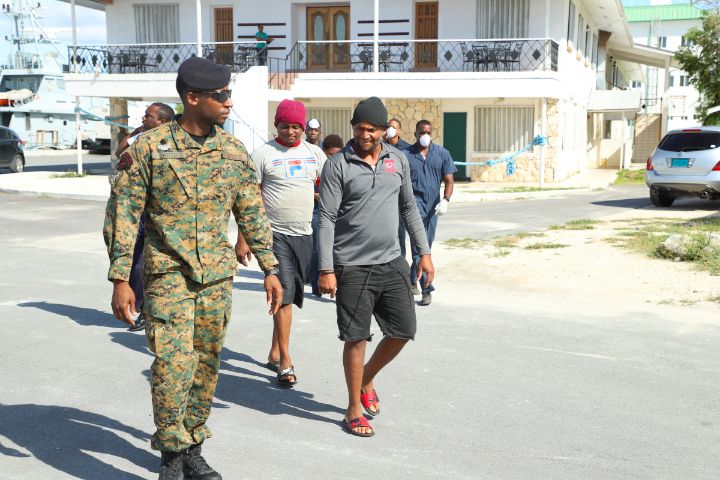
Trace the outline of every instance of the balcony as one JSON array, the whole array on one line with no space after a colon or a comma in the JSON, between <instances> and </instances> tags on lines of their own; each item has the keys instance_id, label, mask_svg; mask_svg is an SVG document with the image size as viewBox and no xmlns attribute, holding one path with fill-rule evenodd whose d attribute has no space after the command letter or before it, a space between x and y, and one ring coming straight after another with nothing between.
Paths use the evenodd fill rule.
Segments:
<instances>
[{"instance_id":1,"label":"balcony","mask_svg":"<svg viewBox=\"0 0 720 480\"><path fill-rule=\"evenodd\" d=\"M139 44L88 46L68 46L68 57L71 63L65 67L66 73L124 74L161 73L175 73L182 62L197 55L197 43L175 43L171 44ZM227 66L235 73L241 73L258 64L263 50L257 50L257 41L251 42L210 42L201 44L203 57Z\"/></svg>"},{"instance_id":2,"label":"balcony","mask_svg":"<svg viewBox=\"0 0 720 480\"><path fill-rule=\"evenodd\" d=\"M418 40L378 41L378 72L513 72L558 71L558 43L550 39L506 39L500 40L471 39L467 40ZM285 58L268 58L269 80L271 88L287 89L298 73L349 72L375 72L375 51L373 42L365 40L298 42Z\"/></svg>"}]
</instances>

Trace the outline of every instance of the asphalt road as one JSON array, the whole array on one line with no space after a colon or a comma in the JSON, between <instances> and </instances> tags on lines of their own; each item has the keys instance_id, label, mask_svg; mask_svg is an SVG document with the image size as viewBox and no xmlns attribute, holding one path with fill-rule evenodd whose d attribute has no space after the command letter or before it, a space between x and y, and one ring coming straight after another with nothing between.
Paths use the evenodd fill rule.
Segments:
<instances>
[{"instance_id":1,"label":"asphalt road","mask_svg":"<svg viewBox=\"0 0 720 480\"><path fill-rule=\"evenodd\" d=\"M229 327L219 384L209 424L215 435L203 448L207 458L227 479L367 479L704 479L717 478L720 470L719 327L711 312L700 320L648 310L608 314L603 307L616 299L603 298L599 285L598 303L579 310L530 309L517 297L490 304L484 298L484 287L493 281L478 272L476 284L466 286L461 302L449 301L443 281L454 273L441 271L432 307L418 309L419 336L380 377L376 385L383 404L373 439L358 439L343 432L340 425L346 398L333 302L306 297L305 307L294 317L292 350L300 384L291 391L276 389L271 373L263 368L271 333L259 271L245 271L235 278L233 316ZM111 285L105 280L107 260L100 234L103 216L103 203L0 194L0 319L3 373L0 394L0 479L124 479L157 478L159 459L147 444L153 428L148 382L151 359L143 335L127 332L110 316ZM635 208L645 202L640 190L617 189L550 200L522 200L453 207L441 224L443 235L482 236L482 221L512 224L500 227L528 230L569 219L598 216L618 208Z\"/></svg>"},{"instance_id":2,"label":"asphalt road","mask_svg":"<svg viewBox=\"0 0 720 480\"><path fill-rule=\"evenodd\" d=\"M604 190L584 192L572 192L559 198L533 199L524 199L470 203L451 204L447 215L440 218L436 236L436 240L440 241L452 238L471 238L486 239L506 234L536 230L578 219L598 219L614 213L621 209L635 209L652 207L646 185L614 186ZM705 201L689 197L676 200L670 210L697 210L702 213L716 211L720 206L720 201Z\"/></svg>"}]
</instances>

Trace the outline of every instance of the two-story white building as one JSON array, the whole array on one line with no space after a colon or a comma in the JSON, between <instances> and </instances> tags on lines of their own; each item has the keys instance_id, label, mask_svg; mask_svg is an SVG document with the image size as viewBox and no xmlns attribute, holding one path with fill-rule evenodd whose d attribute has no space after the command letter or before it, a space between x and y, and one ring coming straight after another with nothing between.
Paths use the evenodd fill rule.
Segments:
<instances>
[{"instance_id":1,"label":"two-story white building","mask_svg":"<svg viewBox=\"0 0 720 480\"><path fill-rule=\"evenodd\" d=\"M455 161L480 162L524 149L537 135L548 137L547 146L534 146L516 158L516 171L510 175L504 165L462 167L459 176L485 181L559 181L587 168L617 166L630 161L633 117L640 107L639 93L625 88L629 82L645 79L638 63L668 65L672 56L662 50L637 48L633 43L621 4L616 0L381 0L376 23L373 0L324 1L308 0L224 1L172 0L123 1L101 0L76 0L77 4L106 10L108 45L73 47L65 83L76 94L111 97L117 115L127 100L178 100L174 88L177 65L195 53L229 65L236 72L232 94L236 109L229 127L252 150L274 134L271 120L277 103L287 97L305 102L309 117L320 118L325 134L336 133L347 139L350 135L349 121L353 107L361 99L375 94L384 99L391 115L401 120L408 141L418 119L428 119L434 123L436 140L450 150ZM265 67L254 37L259 23L271 37Z\"/></svg>"},{"instance_id":2,"label":"two-story white building","mask_svg":"<svg viewBox=\"0 0 720 480\"><path fill-rule=\"evenodd\" d=\"M635 161L644 161L656 146L659 138L668 130L693 126L701 123L694 117L699 100L699 93L689 82L688 74L678 68L663 69L652 66L644 66L644 80L633 82L631 86L639 90L642 96L642 110L637 120L636 129L636 138L633 155ZM682 3L665 0L634 0L626 3L625 9L630 29L636 43L675 52L687 42L685 35L692 28L701 28L702 10L687 1Z\"/></svg>"}]
</instances>

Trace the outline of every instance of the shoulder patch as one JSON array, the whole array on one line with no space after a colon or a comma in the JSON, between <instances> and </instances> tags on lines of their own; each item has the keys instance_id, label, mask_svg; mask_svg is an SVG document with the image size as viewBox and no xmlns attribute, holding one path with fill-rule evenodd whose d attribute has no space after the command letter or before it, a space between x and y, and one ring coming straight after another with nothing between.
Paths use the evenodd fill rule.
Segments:
<instances>
[{"instance_id":1,"label":"shoulder patch","mask_svg":"<svg viewBox=\"0 0 720 480\"><path fill-rule=\"evenodd\" d=\"M131 155L126 151L126 152L122 154L118 161L117 168L117 170L127 170L131 167L133 163L133 159Z\"/></svg>"}]
</instances>

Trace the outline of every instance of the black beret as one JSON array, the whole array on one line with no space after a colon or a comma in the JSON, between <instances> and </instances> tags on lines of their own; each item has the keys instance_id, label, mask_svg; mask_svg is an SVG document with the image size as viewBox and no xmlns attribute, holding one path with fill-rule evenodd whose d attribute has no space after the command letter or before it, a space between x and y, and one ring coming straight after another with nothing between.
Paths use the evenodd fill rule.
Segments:
<instances>
[{"instance_id":1,"label":"black beret","mask_svg":"<svg viewBox=\"0 0 720 480\"><path fill-rule=\"evenodd\" d=\"M354 111L351 121L351 125L355 125L361 122L367 122L382 128L387 128L388 124L388 113L386 108L380 99L376 97L371 97L359 102Z\"/></svg>"},{"instance_id":2,"label":"black beret","mask_svg":"<svg viewBox=\"0 0 720 480\"><path fill-rule=\"evenodd\" d=\"M229 84L231 75L230 70L225 66L219 65L207 59L199 57L191 57L183 62L178 69L176 84L177 91L181 95L189 91L211 91L216 90Z\"/></svg>"}]
</instances>

